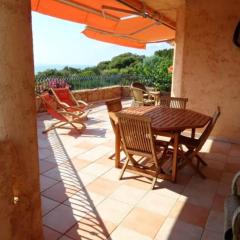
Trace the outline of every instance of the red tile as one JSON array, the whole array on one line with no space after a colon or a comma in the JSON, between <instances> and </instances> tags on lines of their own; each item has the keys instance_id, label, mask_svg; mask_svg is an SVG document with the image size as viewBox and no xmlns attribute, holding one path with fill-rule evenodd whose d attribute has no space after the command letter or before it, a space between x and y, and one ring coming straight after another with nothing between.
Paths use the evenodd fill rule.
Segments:
<instances>
[{"instance_id":1,"label":"red tile","mask_svg":"<svg viewBox=\"0 0 240 240\"><path fill-rule=\"evenodd\" d=\"M59 205L59 203L43 196L41 198L42 214L43 215L44 215L50 211L54 208Z\"/></svg>"},{"instance_id":2,"label":"red tile","mask_svg":"<svg viewBox=\"0 0 240 240\"><path fill-rule=\"evenodd\" d=\"M206 223L209 214L209 210L203 207L194 205L186 202L185 203L183 202L178 201L175 205L171 211L169 215L170 217L175 218L182 221L202 227L204 227Z\"/></svg>"},{"instance_id":3,"label":"red tile","mask_svg":"<svg viewBox=\"0 0 240 240\"><path fill-rule=\"evenodd\" d=\"M200 240L201 238L202 232L202 228L198 226L181 221L177 219L171 218L167 218L165 222L163 224L155 238L155 240Z\"/></svg>"},{"instance_id":4,"label":"red tile","mask_svg":"<svg viewBox=\"0 0 240 240\"><path fill-rule=\"evenodd\" d=\"M60 182L58 183L52 187L43 192L42 191L42 195L46 197L61 203L62 202L66 200L71 196L77 192L78 190L79 192L79 188L76 187L71 185L64 184L63 182Z\"/></svg>"},{"instance_id":5,"label":"red tile","mask_svg":"<svg viewBox=\"0 0 240 240\"><path fill-rule=\"evenodd\" d=\"M217 181L220 181L222 176L223 172L224 171L220 170L206 166L207 167L205 167L200 171L207 177L205 178L213 180Z\"/></svg>"},{"instance_id":6,"label":"red tile","mask_svg":"<svg viewBox=\"0 0 240 240\"><path fill-rule=\"evenodd\" d=\"M218 233L223 233L224 229L223 231L224 221L224 213L222 212L212 210L209 215L206 226L204 227L208 230L214 231Z\"/></svg>"},{"instance_id":7,"label":"red tile","mask_svg":"<svg viewBox=\"0 0 240 240\"><path fill-rule=\"evenodd\" d=\"M224 205L225 197L219 194L216 194L214 198L213 207L212 205L212 210L223 212L224 210Z\"/></svg>"},{"instance_id":8,"label":"red tile","mask_svg":"<svg viewBox=\"0 0 240 240\"><path fill-rule=\"evenodd\" d=\"M77 224L73 226L73 228L69 230L66 234L66 235L71 237L72 238L77 240L80 239L98 240L103 239L107 239L113 230L115 229L116 225L108 221L104 221L100 218L95 216L89 216L89 215L80 220Z\"/></svg>"},{"instance_id":9,"label":"red tile","mask_svg":"<svg viewBox=\"0 0 240 240\"><path fill-rule=\"evenodd\" d=\"M77 220L71 208L67 206L63 205L61 205L57 207L45 216L43 217L43 221L44 225L49 227L59 232L64 233L68 230L75 224L76 224Z\"/></svg>"},{"instance_id":10,"label":"red tile","mask_svg":"<svg viewBox=\"0 0 240 240\"><path fill-rule=\"evenodd\" d=\"M44 176L40 176L40 187L41 191L43 191L49 188L57 183L58 181L55 180Z\"/></svg>"},{"instance_id":11,"label":"red tile","mask_svg":"<svg viewBox=\"0 0 240 240\"><path fill-rule=\"evenodd\" d=\"M134 208L128 215L121 224L121 226L131 229L137 232L150 237L153 238L155 236L165 219L165 217L157 213L154 213L150 211L140 208Z\"/></svg>"},{"instance_id":12,"label":"red tile","mask_svg":"<svg viewBox=\"0 0 240 240\"><path fill-rule=\"evenodd\" d=\"M57 166L57 164L55 163L43 160L39 161L40 172L41 174Z\"/></svg>"},{"instance_id":13,"label":"red tile","mask_svg":"<svg viewBox=\"0 0 240 240\"><path fill-rule=\"evenodd\" d=\"M225 171L227 172L234 173L234 174L238 172L240 169L240 159L239 162L233 161L235 162L230 162L226 163L225 167Z\"/></svg>"},{"instance_id":14,"label":"red tile","mask_svg":"<svg viewBox=\"0 0 240 240\"><path fill-rule=\"evenodd\" d=\"M60 233L53 230L52 229L45 226L43 226L43 230L44 240L55 240L60 239L58 238L62 235Z\"/></svg>"},{"instance_id":15,"label":"red tile","mask_svg":"<svg viewBox=\"0 0 240 240\"><path fill-rule=\"evenodd\" d=\"M87 186L87 190L97 193L101 195L106 196L110 195L119 185L119 184L114 181L103 179L105 178L98 178L98 179L91 183Z\"/></svg>"}]
</instances>

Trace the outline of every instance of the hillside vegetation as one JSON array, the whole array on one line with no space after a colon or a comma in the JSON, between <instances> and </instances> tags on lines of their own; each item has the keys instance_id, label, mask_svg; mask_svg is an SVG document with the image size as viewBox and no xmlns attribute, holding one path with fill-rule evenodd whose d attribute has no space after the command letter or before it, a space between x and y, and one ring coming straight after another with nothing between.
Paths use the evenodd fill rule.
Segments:
<instances>
[{"instance_id":1,"label":"hillside vegetation","mask_svg":"<svg viewBox=\"0 0 240 240\"><path fill-rule=\"evenodd\" d=\"M173 59L173 49L169 49L165 50L160 50L155 52L153 56L147 57L134 54L130 53L125 53L112 58L111 61L104 61L100 62L97 66L89 67L83 69L79 69L65 66L62 70L50 69L36 74L36 81L46 79L52 77L59 77L65 79L78 79L80 82L84 77L84 80L88 79L96 84L97 79L109 78L109 76L118 76L118 80L119 79L124 79L119 76L124 76L125 80L125 84L132 80L138 80L145 83L147 85L152 86L159 90L169 91L171 87L171 73L168 72L168 68L172 65Z\"/></svg>"}]
</instances>

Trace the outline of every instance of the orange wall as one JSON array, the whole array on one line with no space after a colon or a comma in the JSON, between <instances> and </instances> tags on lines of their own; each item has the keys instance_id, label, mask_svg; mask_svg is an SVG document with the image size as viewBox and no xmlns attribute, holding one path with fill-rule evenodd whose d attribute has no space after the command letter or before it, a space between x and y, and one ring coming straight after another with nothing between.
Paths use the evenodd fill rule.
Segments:
<instances>
[{"instance_id":1,"label":"orange wall","mask_svg":"<svg viewBox=\"0 0 240 240\"><path fill-rule=\"evenodd\" d=\"M234 30L239 20L240 4L240 0L220 0L216 1L202 0L188 0L185 7L179 11L178 17L174 75L172 91L172 95L179 95L189 98L189 108L203 113L210 114L214 111L217 105L221 106L222 114L213 133L213 135L219 138L236 142L240 142L240 49L235 46L232 40Z\"/></svg>"},{"instance_id":2,"label":"orange wall","mask_svg":"<svg viewBox=\"0 0 240 240\"><path fill-rule=\"evenodd\" d=\"M34 86L33 52L32 41L31 16L31 1L0 0L0 101L0 240L43 240L42 227L39 174L39 169L37 135L35 99Z\"/></svg>"}]
</instances>

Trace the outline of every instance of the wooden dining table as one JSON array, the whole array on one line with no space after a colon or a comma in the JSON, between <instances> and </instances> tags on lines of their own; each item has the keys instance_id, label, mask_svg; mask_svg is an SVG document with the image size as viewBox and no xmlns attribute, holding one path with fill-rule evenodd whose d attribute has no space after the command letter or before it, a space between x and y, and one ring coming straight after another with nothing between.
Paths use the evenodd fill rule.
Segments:
<instances>
[{"instance_id":1,"label":"wooden dining table","mask_svg":"<svg viewBox=\"0 0 240 240\"><path fill-rule=\"evenodd\" d=\"M152 128L154 134L159 135L165 134L173 139L174 139L173 150L172 172L171 179L174 183L176 181L177 171L177 160L178 144L178 140L179 134L183 131L187 129L192 129L192 137L194 137L195 129L204 127L211 119L211 117L191 110L185 109L170 108L166 107L156 106L142 106L138 107L132 107L122 110L121 113L124 113L139 116L146 116L151 118L151 122ZM120 161L120 155L121 141L119 128L118 127L115 136L115 167L121 168L122 164Z\"/></svg>"}]
</instances>

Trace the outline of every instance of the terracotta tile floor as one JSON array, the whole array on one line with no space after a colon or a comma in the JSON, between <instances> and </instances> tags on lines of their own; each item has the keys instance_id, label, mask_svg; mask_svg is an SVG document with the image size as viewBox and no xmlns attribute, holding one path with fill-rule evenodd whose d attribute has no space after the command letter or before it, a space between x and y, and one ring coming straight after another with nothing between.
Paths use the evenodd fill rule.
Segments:
<instances>
[{"instance_id":1,"label":"terracotta tile floor","mask_svg":"<svg viewBox=\"0 0 240 240\"><path fill-rule=\"evenodd\" d=\"M63 239L102 240L106 239L119 240L216 240L221 239L223 232L223 205L225 196L229 193L231 180L235 172L240 169L240 146L227 143L208 140L203 149L202 156L209 164L203 172L209 177L205 180L199 178L188 166L178 172L178 182L174 184L160 179L156 190L150 190L150 183L145 179L137 177L129 173L125 174L125 179L118 181L119 169L114 168L114 161L107 158L114 152L114 137L104 104L93 109L87 122L87 128L81 136L72 130L60 129L51 131L47 134L42 134L43 129L54 121L45 113L38 115L38 130L42 203L42 211L45 240ZM128 106L131 102L125 100L124 105Z\"/></svg>"}]
</instances>

